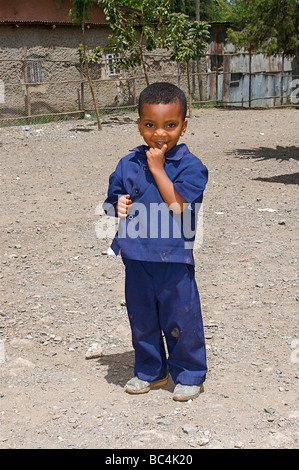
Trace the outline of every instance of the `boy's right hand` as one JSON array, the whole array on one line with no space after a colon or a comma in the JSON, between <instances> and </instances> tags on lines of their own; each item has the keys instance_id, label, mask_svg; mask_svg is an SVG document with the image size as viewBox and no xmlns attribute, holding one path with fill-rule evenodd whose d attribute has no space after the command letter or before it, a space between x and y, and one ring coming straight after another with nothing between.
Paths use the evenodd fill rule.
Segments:
<instances>
[{"instance_id":1,"label":"boy's right hand","mask_svg":"<svg viewBox=\"0 0 299 470\"><path fill-rule=\"evenodd\" d=\"M117 215L122 218L128 217L127 216L128 212L132 204L132 202L128 193L127 195L123 195L119 197L118 202L116 206Z\"/></svg>"}]
</instances>

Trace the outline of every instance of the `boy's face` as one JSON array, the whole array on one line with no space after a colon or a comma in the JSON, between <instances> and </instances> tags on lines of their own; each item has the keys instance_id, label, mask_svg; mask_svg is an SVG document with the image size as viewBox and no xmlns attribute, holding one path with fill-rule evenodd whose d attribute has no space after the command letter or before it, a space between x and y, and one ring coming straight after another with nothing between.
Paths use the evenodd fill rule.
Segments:
<instances>
[{"instance_id":1,"label":"boy's face","mask_svg":"<svg viewBox=\"0 0 299 470\"><path fill-rule=\"evenodd\" d=\"M184 135L187 127L187 120L183 118L180 102L176 101L176 102L165 104L161 103L155 104L144 103L142 107L140 118L138 120L138 127L140 133L147 145L151 148L157 148L161 149L164 144L167 144L166 152L167 152L176 145L180 137Z\"/></svg>"}]
</instances>

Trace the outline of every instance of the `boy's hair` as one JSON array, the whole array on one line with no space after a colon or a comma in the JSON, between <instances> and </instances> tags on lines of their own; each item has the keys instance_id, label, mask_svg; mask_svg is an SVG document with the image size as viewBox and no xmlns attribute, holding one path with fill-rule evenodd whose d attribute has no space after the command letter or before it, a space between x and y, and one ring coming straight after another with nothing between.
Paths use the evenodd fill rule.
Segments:
<instances>
[{"instance_id":1,"label":"boy's hair","mask_svg":"<svg viewBox=\"0 0 299 470\"><path fill-rule=\"evenodd\" d=\"M143 104L145 103L152 104L167 104L175 102L179 102L183 115L183 119L185 119L187 111L187 102L186 97L183 91L175 85L167 82L156 82L146 87L141 93L139 97L139 107L138 105L139 116L141 116Z\"/></svg>"}]
</instances>

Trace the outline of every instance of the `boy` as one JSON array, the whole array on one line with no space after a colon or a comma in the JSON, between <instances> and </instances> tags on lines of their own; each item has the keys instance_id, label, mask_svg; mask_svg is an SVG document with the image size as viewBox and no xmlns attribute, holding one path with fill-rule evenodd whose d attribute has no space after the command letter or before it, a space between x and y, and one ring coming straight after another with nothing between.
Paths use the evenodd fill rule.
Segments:
<instances>
[{"instance_id":1,"label":"boy","mask_svg":"<svg viewBox=\"0 0 299 470\"><path fill-rule=\"evenodd\" d=\"M202 198L208 175L207 169L198 158L191 154L185 144L177 145L180 137L184 135L187 127L186 113L187 107L185 94L177 87L169 83L153 83L140 94L138 128L146 144L136 148L119 162L116 169L109 178L108 196L103 206L106 213L120 217L118 232L110 246L116 255L120 252L126 269L125 294L129 319L132 331L132 340L135 351L135 376L124 386L127 393L146 393L151 389L167 383L168 369L175 384L173 400L184 401L197 397L203 390L203 383L207 372L204 337L199 296L194 274L193 246L197 214ZM165 337L168 353L167 360L162 333Z\"/></svg>"}]
</instances>

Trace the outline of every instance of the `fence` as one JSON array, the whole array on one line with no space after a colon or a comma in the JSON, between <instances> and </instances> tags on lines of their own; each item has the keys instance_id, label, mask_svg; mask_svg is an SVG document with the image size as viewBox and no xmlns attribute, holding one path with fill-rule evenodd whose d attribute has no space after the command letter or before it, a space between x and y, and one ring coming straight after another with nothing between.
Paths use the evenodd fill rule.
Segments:
<instances>
[{"instance_id":1,"label":"fence","mask_svg":"<svg viewBox=\"0 0 299 470\"><path fill-rule=\"evenodd\" d=\"M16 59L0 59L0 126L39 123L53 120L78 119L94 112L93 102L84 68L74 55L69 59L50 59L35 57L25 49L23 57ZM293 105L299 102L296 94L299 89L299 81L294 74L291 58L262 58L260 54L250 58L248 54L226 53L221 55L207 54L198 62L192 62L190 71L193 106L211 105L218 106L240 106L244 107ZM90 70L95 93L99 108L101 114L117 110L136 109L139 94L146 84L140 69L133 73L113 69L113 56L109 58L91 66ZM152 54L147 57L150 81L171 81L187 92L187 78L186 67L170 61L165 54Z\"/></svg>"}]
</instances>

